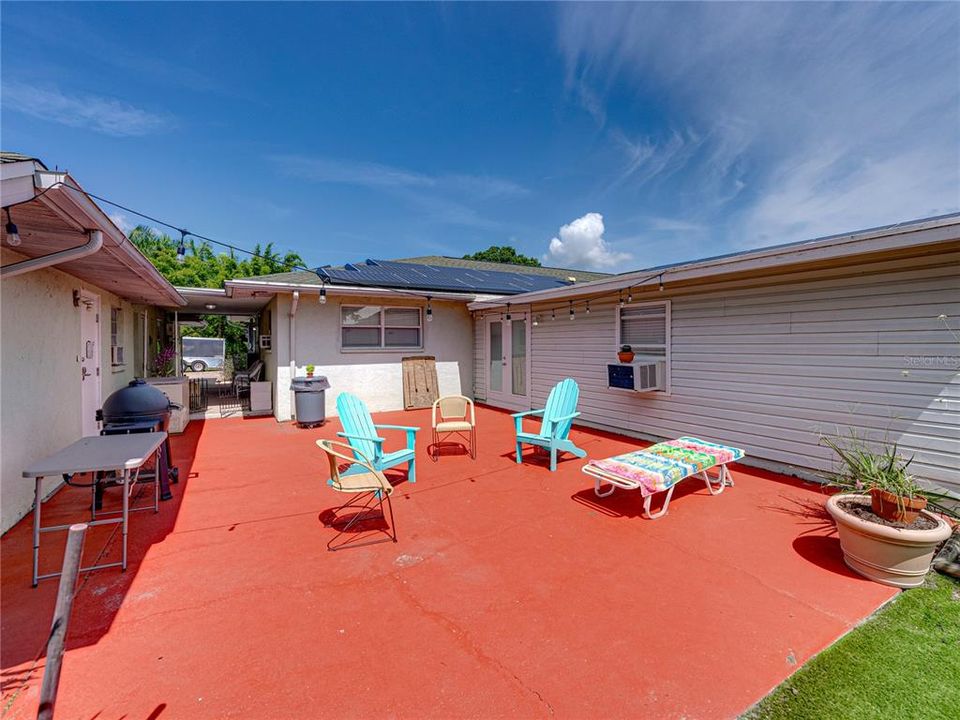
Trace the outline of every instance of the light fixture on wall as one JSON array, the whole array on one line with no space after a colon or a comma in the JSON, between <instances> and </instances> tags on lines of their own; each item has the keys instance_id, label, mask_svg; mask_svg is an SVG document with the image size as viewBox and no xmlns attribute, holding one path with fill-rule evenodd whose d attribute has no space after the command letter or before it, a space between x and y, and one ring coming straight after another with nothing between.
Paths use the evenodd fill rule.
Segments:
<instances>
[{"instance_id":1,"label":"light fixture on wall","mask_svg":"<svg viewBox=\"0 0 960 720\"><path fill-rule=\"evenodd\" d=\"M327 295L326 291L325 284L321 284L320 292L319 297L319 304L326 304L327 300Z\"/></svg>"},{"instance_id":2,"label":"light fixture on wall","mask_svg":"<svg viewBox=\"0 0 960 720\"><path fill-rule=\"evenodd\" d=\"M433 318L433 313L432 309L431 296L427 296L426 317L426 322L432 322Z\"/></svg>"},{"instance_id":3,"label":"light fixture on wall","mask_svg":"<svg viewBox=\"0 0 960 720\"><path fill-rule=\"evenodd\" d=\"M176 250L177 258L177 263L183 263L185 260L186 251L185 244L185 238L187 234L187 230L180 230L181 236Z\"/></svg>"},{"instance_id":4,"label":"light fixture on wall","mask_svg":"<svg viewBox=\"0 0 960 720\"><path fill-rule=\"evenodd\" d=\"M21 239L19 234L17 225L11 221L10 208L5 208L7 217L7 221L5 228L7 244L12 247L17 247L21 245Z\"/></svg>"}]
</instances>

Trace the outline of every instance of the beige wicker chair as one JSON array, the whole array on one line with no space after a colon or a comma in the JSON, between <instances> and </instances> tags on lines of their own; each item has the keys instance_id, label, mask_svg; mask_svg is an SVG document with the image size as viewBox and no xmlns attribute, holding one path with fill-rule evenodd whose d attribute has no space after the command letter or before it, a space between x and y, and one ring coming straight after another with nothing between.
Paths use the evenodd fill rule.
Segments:
<instances>
[{"instance_id":1,"label":"beige wicker chair","mask_svg":"<svg viewBox=\"0 0 960 720\"><path fill-rule=\"evenodd\" d=\"M332 519L324 524L334 528L338 520L337 515L346 508L361 508L327 544L328 550L333 551L350 547L357 547L389 541L398 542L390 497L394 489L382 472L374 469L370 461L358 450L343 442L322 439L315 442L327 455L330 471L329 485L336 491L353 495L351 499L331 512ZM338 545L334 544L337 539L361 521L373 518L387 520L383 510L384 500L389 511L389 532L383 531L387 538L357 542L348 540ZM374 510L375 505L379 507L378 511ZM347 466L342 471L341 466Z\"/></svg>"},{"instance_id":2,"label":"beige wicker chair","mask_svg":"<svg viewBox=\"0 0 960 720\"><path fill-rule=\"evenodd\" d=\"M439 458L439 448L441 437L458 436L467 443L471 457L476 460L476 424L474 402L465 396L455 395L439 397L432 405L432 415L433 441L431 447L431 458L436 462Z\"/></svg>"}]
</instances>

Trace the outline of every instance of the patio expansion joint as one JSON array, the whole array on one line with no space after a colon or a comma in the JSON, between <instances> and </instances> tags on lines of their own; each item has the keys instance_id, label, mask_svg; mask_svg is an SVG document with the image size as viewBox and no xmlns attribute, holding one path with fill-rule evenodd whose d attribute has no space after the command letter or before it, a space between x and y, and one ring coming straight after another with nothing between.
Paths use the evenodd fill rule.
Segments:
<instances>
[{"instance_id":1,"label":"patio expansion joint","mask_svg":"<svg viewBox=\"0 0 960 720\"><path fill-rule=\"evenodd\" d=\"M554 707L543 695L539 690L530 686L515 672L498 659L485 652L469 633L457 622L443 613L426 608L417 598L407 582L403 578L400 573L394 572L388 575L395 580L401 597L411 605L415 611L452 634L463 649L478 660L492 667L502 675L506 676L525 693L536 697L538 703L542 705L551 716L555 715Z\"/></svg>"}]
</instances>

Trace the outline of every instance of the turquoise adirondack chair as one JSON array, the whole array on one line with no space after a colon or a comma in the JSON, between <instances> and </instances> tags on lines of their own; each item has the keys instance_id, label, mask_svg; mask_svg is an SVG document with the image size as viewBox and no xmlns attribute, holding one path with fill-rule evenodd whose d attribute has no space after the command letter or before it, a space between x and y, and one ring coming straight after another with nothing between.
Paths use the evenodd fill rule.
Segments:
<instances>
[{"instance_id":1,"label":"turquoise adirondack chair","mask_svg":"<svg viewBox=\"0 0 960 720\"><path fill-rule=\"evenodd\" d=\"M406 463L408 467L408 482L415 482L415 440L418 427L381 424L374 424L366 404L359 398L344 391L338 397L336 402L339 418L345 431L336 433L346 439L352 448L362 454L361 457L369 458L375 470L382 471ZM379 436L378 430L401 430L406 432L406 448L388 453L384 452L383 446L385 439ZM354 471L361 472L365 470L361 467L354 464L344 474L349 474Z\"/></svg>"},{"instance_id":2,"label":"turquoise adirondack chair","mask_svg":"<svg viewBox=\"0 0 960 720\"><path fill-rule=\"evenodd\" d=\"M549 395L544 409L512 414L516 427L516 464L522 464L522 444L528 444L548 449L550 453L550 471L556 471L557 452L569 452L582 459L587 453L568 440L573 419L581 414L576 411L579 395L579 387L573 379L567 378L553 387ZM531 433L523 432L522 423L525 416L540 416L542 419L539 433Z\"/></svg>"}]
</instances>

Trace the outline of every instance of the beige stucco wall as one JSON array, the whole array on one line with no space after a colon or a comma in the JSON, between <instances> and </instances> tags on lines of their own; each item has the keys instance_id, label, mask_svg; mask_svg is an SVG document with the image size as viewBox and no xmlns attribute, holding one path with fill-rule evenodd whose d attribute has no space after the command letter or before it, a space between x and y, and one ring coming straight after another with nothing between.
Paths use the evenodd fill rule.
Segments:
<instances>
[{"instance_id":1,"label":"beige stucco wall","mask_svg":"<svg viewBox=\"0 0 960 720\"><path fill-rule=\"evenodd\" d=\"M22 468L81 437L81 400L79 354L80 350L80 311L73 306L73 291L83 288L101 297L101 399L106 397L134 377L134 309L141 308L55 269L43 269L0 282L0 532L4 532L32 507L34 482L21 477ZM110 368L110 306L122 307L124 314L124 343L128 364L117 372ZM21 256L4 249L1 260L4 264L18 260ZM46 479L45 494L61 485L60 478Z\"/></svg>"},{"instance_id":2,"label":"beige stucco wall","mask_svg":"<svg viewBox=\"0 0 960 720\"><path fill-rule=\"evenodd\" d=\"M401 358L423 355L435 356L440 394L472 394L473 340L472 318L464 303L432 301L433 321L423 325L423 350L343 351L340 346L339 318L341 305L384 304L391 306L425 306L423 301L402 299L386 301L360 297L343 300L332 296L324 306L319 303L316 295L301 296L294 320L294 352L295 368L291 369L290 317L292 295L280 295L270 307L274 315L272 319L273 351L264 355L269 366L268 377L274 381L275 416L280 420L289 420L292 416L290 384L291 375L304 376L306 364L316 365L315 374L328 376L332 387L326 394L326 413L336 415L336 396L345 390L360 396L373 412L403 409L403 397Z\"/></svg>"}]
</instances>

